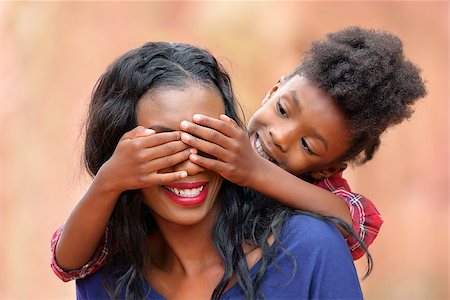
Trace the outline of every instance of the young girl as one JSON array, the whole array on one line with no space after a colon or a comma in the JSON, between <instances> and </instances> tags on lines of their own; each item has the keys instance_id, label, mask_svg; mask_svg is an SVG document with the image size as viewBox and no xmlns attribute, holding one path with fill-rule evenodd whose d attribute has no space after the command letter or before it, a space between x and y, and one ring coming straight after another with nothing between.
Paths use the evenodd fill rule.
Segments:
<instances>
[{"instance_id":1,"label":"young girl","mask_svg":"<svg viewBox=\"0 0 450 300\"><path fill-rule=\"evenodd\" d=\"M373 241L382 222L378 212L370 201L352 192L340 174L348 162L357 160L360 154L365 155L364 161L369 160L375 151L381 134L387 127L400 122L411 114L410 105L425 94L424 87L417 68L403 58L400 40L391 34L357 28L351 28L329 35L326 41L313 43L310 53L296 71L273 87L249 123L249 131L252 143L248 142L246 134L225 117L217 120L201 116L194 117L194 122L207 127L202 127L184 121L179 127L193 135L182 135L183 142L220 159L214 160L191 154L191 161L217 172L234 183L251 187L289 206L333 216L337 216L350 223L367 246ZM89 264L78 270L65 272L53 261L55 272L65 280L78 278L101 267L108 252L104 242ZM359 258L365 252L353 237L347 238L354 259ZM331 194L316 188L301 180L297 176L330 190L346 202L337 201ZM76 269L88 260L90 256L85 260L69 269ZM52 245L56 245L60 231L54 237ZM217 147L202 140L211 140ZM203 139L196 139L195 134Z\"/></svg>"},{"instance_id":2,"label":"young girl","mask_svg":"<svg viewBox=\"0 0 450 300\"><path fill-rule=\"evenodd\" d=\"M263 101L262 106L252 117L245 132L225 116L215 119L199 115L193 116L193 122L183 121L180 128L188 133L182 133L182 140L187 144L218 159L191 154L189 159L201 166L217 172L227 179L240 185L247 186L275 199L288 206L339 217L349 223L347 216L331 202L323 198L311 197L301 178L335 192L345 200L350 210L354 229L368 246L376 236L382 221L375 207L368 200L349 193L350 189L340 175L349 163L362 164L372 159L380 143L380 135L390 127L401 122L411 116L413 104L427 93L418 68L403 56L402 44L399 38L390 33L354 27L328 34L325 40L313 43L302 63L289 75L274 86ZM363 255L363 248L351 235L347 240L354 260Z\"/></svg>"},{"instance_id":3,"label":"young girl","mask_svg":"<svg viewBox=\"0 0 450 300\"><path fill-rule=\"evenodd\" d=\"M341 175L348 163L362 164L372 159L380 143L380 137L388 128L409 118L413 112L412 105L426 94L424 82L420 76L420 70L403 55L402 43L397 36L386 32L352 27L327 35L326 40L313 42L302 63L289 75L278 82L269 92L251 119L245 132L224 115L219 120L199 115L193 117L194 123L184 120L179 127L188 133L181 134L183 142L218 159L213 159L194 154L190 154L190 160L204 167L217 172L232 182L249 187L276 199L287 206L338 217L353 225L354 229L368 247L377 234L382 221L376 209L369 200L351 193L348 185ZM345 210L326 197L317 197L312 188L302 179L334 192L344 200L349 207ZM364 254L364 248L352 237L347 238L354 260ZM350 210L351 219L347 216Z\"/></svg>"},{"instance_id":4,"label":"young girl","mask_svg":"<svg viewBox=\"0 0 450 300\"><path fill-rule=\"evenodd\" d=\"M239 124L229 77L222 68L208 52L188 45L172 43L149 43L125 54L112 64L99 80L92 97L87 125L85 156L87 168L95 177L90 189L69 217L58 245L57 254L73 242L75 232L86 229L100 233L104 231L108 219L108 261L104 268L85 278L77 280L77 298L82 299L134 299L138 298L159 299L254 299L262 297L272 299L310 298L323 299L361 299L362 295L355 268L344 240L334 225L293 211L256 193L225 180L217 173L200 167L187 159L190 151L180 139L179 123L197 113L214 118L225 113ZM87 230L79 242L88 242L93 234ZM150 132L144 134L146 128L150 128Z\"/></svg>"}]
</instances>

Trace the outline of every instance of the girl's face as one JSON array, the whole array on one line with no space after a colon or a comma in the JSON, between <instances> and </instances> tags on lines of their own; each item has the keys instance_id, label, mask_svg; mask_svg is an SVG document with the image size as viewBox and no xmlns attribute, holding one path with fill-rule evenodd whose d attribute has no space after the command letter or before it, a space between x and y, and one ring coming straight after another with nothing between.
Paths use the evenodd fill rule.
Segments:
<instances>
[{"instance_id":1,"label":"girl's face","mask_svg":"<svg viewBox=\"0 0 450 300\"><path fill-rule=\"evenodd\" d=\"M150 208L154 217L157 222L163 221L183 225L192 225L198 223L211 215L223 178L218 174L202 168L188 160L158 172L163 173L183 170L188 172L188 177L170 184L153 186L142 190L146 205ZM214 88L195 85L185 88L161 88L143 96L139 103L137 110L137 124L153 129L157 132L166 131L178 131L180 122L184 120L191 120L195 112L217 118L224 113L224 105L220 95Z\"/></svg>"},{"instance_id":2,"label":"girl's face","mask_svg":"<svg viewBox=\"0 0 450 300\"><path fill-rule=\"evenodd\" d=\"M250 120L248 126L248 130L253 148L263 157L270 160L292 174L299 175L309 172L319 171L327 168L346 152L349 147L349 128L346 123L346 119L331 97L312 82L303 77L297 75L287 81L277 85L271 90L264 100L261 108L257 110Z\"/></svg>"}]
</instances>

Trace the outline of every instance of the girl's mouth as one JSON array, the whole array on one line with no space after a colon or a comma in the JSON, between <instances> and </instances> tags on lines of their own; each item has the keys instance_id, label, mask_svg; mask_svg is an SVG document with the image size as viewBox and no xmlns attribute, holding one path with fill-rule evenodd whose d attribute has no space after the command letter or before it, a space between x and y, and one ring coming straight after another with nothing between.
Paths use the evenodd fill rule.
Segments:
<instances>
[{"instance_id":1,"label":"girl's mouth","mask_svg":"<svg viewBox=\"0 0 450 300\"><path fill-rule=\"evenodd\" d=\"M163 190L170 200L179 205L184 206L192 206L197 205L201 203L205 200L208 193L208 182L187 182L183 183L175 183L170 185L163 186Z\"/></svg>"}]
</instances>

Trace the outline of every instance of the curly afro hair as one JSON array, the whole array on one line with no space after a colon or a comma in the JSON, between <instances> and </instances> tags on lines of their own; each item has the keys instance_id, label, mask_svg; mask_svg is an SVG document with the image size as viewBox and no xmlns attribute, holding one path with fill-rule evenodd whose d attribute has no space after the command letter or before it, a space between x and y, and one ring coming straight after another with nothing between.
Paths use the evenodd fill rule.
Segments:
<instances>
[{"instance_id":1,"label":"curly afro hair","mask_svg":"<svg viewBox=\"0 0 450 300\"><path fill-rule=\"evenodd\" d=\"M343 161L353 162L357 164L362 164L370 160L380 145L380 137L389 127L400 123L411 116L413 112L412 106L418 99L427 95L424 82L420 75L420 69L404 57L401 39L391 33L357 27L352 27L326 35L326 40L313 42L302 62L293 73L289 75L288 79L296 75L301 75L316 83L331 96L344 113L351 128L351 146L341 159Z\"/></svg>"}]
</instances>

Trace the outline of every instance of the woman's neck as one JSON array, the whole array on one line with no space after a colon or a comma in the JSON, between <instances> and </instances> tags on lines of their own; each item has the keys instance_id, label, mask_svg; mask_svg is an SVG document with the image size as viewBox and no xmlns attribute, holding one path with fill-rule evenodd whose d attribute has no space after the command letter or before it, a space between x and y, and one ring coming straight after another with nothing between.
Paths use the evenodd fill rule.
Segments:
<instances>
[{"instance_id":1,"label":"woman's neck","mask_svg":"<svg viewBox=\"0 0 450 300\"><path fill-rule=\"evenodd\" d=\"M147 278L153 289L168 299L210 299L213 291L222 276L224 271L222 262L218 254L213 245L211 236L215 215L204 222L195 225L187 226L183 226L171 223L155 218L159 228L160 229L149 236L149 243L151 251L151 264L147 274Z\"/></svg>"},{"instance_id":2,"label":"woman's neck","mask_svg":"<svg viewBox=\"0 0 450 300\"><path fill-rule=\"evenodd\" d=\"M183 274L186 276L195 276L213 266L221 265L221 261L212 241L211 234L215 219L215 215L211 214L203 221L193 225L181 225L172 223L157 217L155 219L158 225L159 230L149 237L152 265L163 272Z\"/></svg>"}]
</instances>

